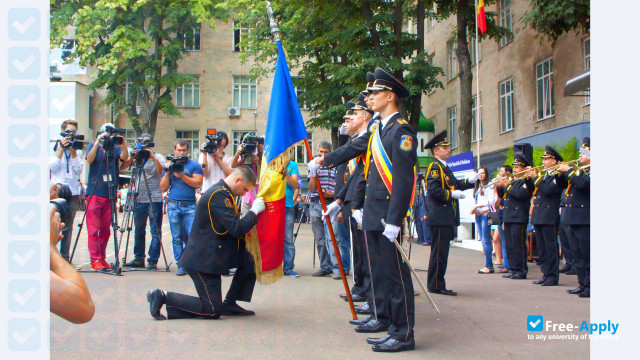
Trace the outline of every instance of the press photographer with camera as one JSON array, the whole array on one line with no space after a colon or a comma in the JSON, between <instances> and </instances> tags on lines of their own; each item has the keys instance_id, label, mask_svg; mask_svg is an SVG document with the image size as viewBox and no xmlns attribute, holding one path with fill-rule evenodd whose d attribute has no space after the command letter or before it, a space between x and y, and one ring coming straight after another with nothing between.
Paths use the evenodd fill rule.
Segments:
<instances>
[{"instance_id":1,"label":"press photographer with camera","mask_svg":"<svg viewBox=\"0 0 640 360\"><path fill-rule=\"evenodd\" d=\"M69 261L69 252L73 228L73 221L80 198L80 188L78 182L78 177L83 171L82 152L84 135L77 135L78 123L70 119L62 122L61 127L60 139L57 140L54 149L56 155L50 158L50 171L52 183L63 183L69 185L71 192L71 196L69 202L69 206L71 210L71 220L66 223L62 233L62 238L60 242L60 254L65 260Z\"/></svg>"},{"instance_id":2,"label":"press photographer with camera","mask_svg":"<svg viewBox=\"0 0 640 360\"><path fill-rule=\"evenodd\" d=\"M254 188L243 196L241 211L242 214L246 214L249 210L259 190L259 185L260 167L262 162L262 158L264 146L264 137L255 136L254 132L244 133L243 135L238 149L232 158L231 165L234 168L245 165L251 168L257 176L257 180Z\"/></svg>"},{"instance_id":3,"label":"press photographer with camera","mask_svg":"<svg viewBox=\"0 0 640 360\"><path fill-rule=\"evenodd\" d=\"M155 153L152 149L154 145L153 138L150 134L144 133L136 141L135 149L131 153L135 168L142 168L144 175L141 180L137 189L137 197L136 206L134 210L135 235L134 240L134 259L124 265L125 267L144 268L146 227L148 219L150 224L151 237L151 241L148 252L147 265L147 270L156 270L158 259L160 255L160 234L159 230L162 225L163 212L162 191L160 187L160 181L165 163L165 157L158 153ZM151 211L155 216L155 222L151 217ZM146 185L144 182L146 178ZM152 211L149 209L153 207Z\"/></svg>"},{"instance_id":4,"label":"press photographer with camera","mask_svg":"<svg viewBox=\"0 0 640 360\"><path fill-rule=\"evenodd\" d=\"M188 158L189 150L189 143L183 139L177 139L174 143L174 154L167 156L162 177L160 181L160 187L162 191L169 191L167 202L167 211L172 237L173 252L176 263L180 260L186 241L182 239L183 229L189 237L190 235L196 209L196 189L200 187L203 183L203 169L199 163ZM181 276L186 275L185 269L179 265L176 275Z\"/></svg>"},{"instance_id":5,"label":"press photographer with camera","mask_svg":"<svg viewBox=\"0 0 640 360\"><path fill-rule=\"evenodd\" d=\"M124 129L118 129L112 124L106 122L101 128L95 141L89 144L86 159L89 166L88 192L86 220L88 233L88 245L91 262L91 269L97 271L112 269L110 264L106 262L106 249L110 235L110 229L112 213L111 208L111 200L115 201L115 196L119 178L119 170L125 169L128 165L130 156L123 137ZM112 199L110 199L110 182L113 190Z\"/></svg>"},{"instance_id":6,"label":"press photographer with camera","mask_svg":"<svg viewBox=\"0 0 640 360\"><path fill-rule=\"evenodd\" d=\"M233 170L233 166L231 165L232 157L224 153L224 149L228 146L229 140L228 135L224 132L213 129L207 129L206 141L201 147L201 152L198 161L202 168L203 172L202 193L206 192L210 187L222 179L226 178Z\"/></svg>"},{"instance_id":7,"label":"press photographer with camera","mask_svg":"<svg viewBox=\"0 0 640 360\"><path fill-rule=\"evenodd\" d=\"M69 206L65 200L59 199L63 201L58 201L50 206L50 311L55 314L73 323L80 324L89 322L93 318L95 310L94 304L87 286L84 280L80 275L57 250L57 244L64 236L60 234L65 224L61 220L60 207Z\"/></svg>"}]
</instances>

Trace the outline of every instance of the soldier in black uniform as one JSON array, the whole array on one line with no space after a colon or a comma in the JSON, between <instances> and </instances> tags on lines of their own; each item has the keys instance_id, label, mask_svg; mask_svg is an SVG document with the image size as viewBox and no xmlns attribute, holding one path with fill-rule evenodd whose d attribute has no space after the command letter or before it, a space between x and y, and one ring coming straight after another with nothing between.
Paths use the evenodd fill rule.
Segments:
<instances>
[{"instance_id":1,"label":"soldier in black uniform","mask_svg":"<svg viewBox=\"0 0 640 360\"><path fill-rule=\"evenodd\" d=\"M158 320L166 319L160 312L162 305L166 304L168 319L196 318L217 319L222 315L254 315L253 311L243 309L235 301L251 301L256 278L252 259L245 247L244 235L257 224L257 214L265 209L263 198L256 198L249 212L240 219L234 197L243 195L255 186L256 176L249 167L242 166L235 169L229 176L209 188L201 197L198 203L192 230L179 264L184 267L194 283L198 297L190 296L156 289L148 291L147 298L150 303L151 315ZM229 275L229 268L237 268L223 303L221 295L221 275Z\"/></svg>"},{"instance_id":2,"label":"soldier in black uniform","mask_svg":"<svg viewBox=\"0 0 640 360\"><path fill-rule=\"evenodd\" d=\"M580 297L590 298L590 167L586 167L590 164L590 138L585 136L580 152L579 160L583 169L574 170L565 165L561 165L558 169L569 182L567 189L565 213L566 219L570 227L571 247L574 258L574 265L578 274L579 288L567 291L572 294L579 294Z\"/></svg>"},{"instance_id":3,"label":"soldier in black uniform","mask_svg":"<svg viewBox=\"0 0 640 360\"><path fill-rule=\"evenodd\" d=\"M444 278L447 266L450 243L453 240L456 228L460 225L460 218L458 200L464 198L463 190L474 188L474 184L478 177L477 173L465 180L458 180L446 163L450 153L450 144L447 138L447 131L445 130L436 135L426 144L425 148L430 149L435 157L434 161L430 164L426 173L427 181L427 224L430 228L432 241L428 274L428 282L427 287L429 292L445 295L456 296L456 292L446 289L446 283Z\"/></svg>"},{"instance_id":4,"label":"soldier in black uniform","mask_svg":"<svg viewBox=\"0 0 640 360\"><path fill-rule=\"evenodd\" d=\"M506 241L507 253L511 274L503 275L504 278L519 279L526 279L528 273L526 238L526 229L529 218L530 200L533 192L534 186L533 182L527 173L517 179L511 182L504 180L496 184L499 187L504 188L503 223ZM526 158L523 154L518 153L514 155L513 169L515 174L520 172L522 174L526 168L531 166L531 160Z\"/></svg>"},{"instance_id":5,"label":"soldier in black uniform","mask_svg":"<svg viewBox=\"0 0 640 360\"><path fill-rule=\"evenodd\" d=\"M536 236L536 242L539 254L539 263L544 277L532 283L539 284L543 286L553 286L558 285L559 275L558 228L560 216L559 211L562 190L567 187L567 180L562 176L548 174L552 171L546 171L536 176L533 172L531 177L534 178L533 208L531 214L531 223L534 227ZM545 152L542 156L544 168L550 168L563 161L561 155L554 149L550 146L545 146Z\"/></svg>"}]
</instances>

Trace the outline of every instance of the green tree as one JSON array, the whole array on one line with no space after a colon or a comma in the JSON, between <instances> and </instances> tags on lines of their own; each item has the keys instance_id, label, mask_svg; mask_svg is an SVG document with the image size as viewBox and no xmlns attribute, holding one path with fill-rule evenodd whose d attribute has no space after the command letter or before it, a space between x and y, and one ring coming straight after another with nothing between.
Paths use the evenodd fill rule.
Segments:
<instances>
[{"instance_id":1,"label":"green tree","mask_svg":"<svg viewBox=\"0 0 640 360\"><path fill-rule=\"evenodd\" d=\"M410 123L416 128L419 119L422 94L436 87L442 87L436 76L443 74L442 69L431 64L424 50L424 24L427 1L400 1L392 2L384 0L353 1L333 0L284 0L272 3L290 68L298 70L298 76L293 83L302 91L299 101L310 105L311 115L308 125L334 129L334 143L336 138L335 130L342 120L345 110L344 103L355 98L366 85L365 73L379 67L387 69L404 82L412 94L404 104ZM276 53L276 46L271 34L264 1L244 0L228 0L225 5L237 15L236 20L251 26L252 32L240 43L245 53L241 56L246 61L253 61L253 74L259 77L272 71ZM407 23L416 24L418 31L414 34L407 31Z\"/></svg>"},{"instance_id":2,"label":"green tree","mask_svg":"<svg viewBox=\"0 0 640 360\"><path fill-rule=\"evenodd\" d=\"M190 82L193 78L177 72L179 61L189 54L188 48L195 44L201 26L207 24L213 27L215 19L227 19L229 13L218 6L221 1L215 0L89 0L61 1L51 0L51 46L58 46L68 35L68 27L75 27L76 49L67 61L71 62L78 58L80 65L94 67L97 71L95 79L88 85L89 89L107 88L107 95L98 106L114 106L118 113L125 113L139 136L143 131L154 135L159 112L173 116L182 116L173 101L173 94L176 88ZM128 95L125 83L129 83Z\"/></svg>"},{"instance_id":3,"label":"green tree","mask_svg":"<svg viewBox=\"0 0 640 360\"><path fill-rule=\"evenodd\" d=\"M566 32L575 31L580 33L589 34L590 30L590 0L530 0L530 5L522 19L525 25L529 26L544 38L555 43L559 36Z\"/></svg>"},{"instance_id":4,"label":"green tree","mask_svg":"<svg viewBox=\"0 0 640 360\"><path fill-rule=\"evenodd\" d=\"M438 11L433 16L440 21L456 14L456 26L454 34L456 45L455 51L459 66L460 88L460 110L458 114L458 145L460 153L470 151L472 130L472 94L473 76L471 71L472 67L468 41L470 33L475 35L475 2L471 0L434 0ZM504 37L514 37L510 31L497 25L496 20L497 16L496 12L485 11L486 17L487 31L483 34L479 34L479 41L488 38L498 41ZM484 0L485 8L494 4L496 0Z\"/></svg>"}]
</instances>

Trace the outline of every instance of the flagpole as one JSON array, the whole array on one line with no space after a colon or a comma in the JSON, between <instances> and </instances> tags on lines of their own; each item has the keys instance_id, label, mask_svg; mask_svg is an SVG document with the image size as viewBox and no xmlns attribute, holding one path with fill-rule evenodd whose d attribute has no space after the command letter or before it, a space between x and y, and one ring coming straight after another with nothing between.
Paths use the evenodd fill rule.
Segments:
<instances>
[{"instance_id":1,"label":"flagpole","mask_svg":"<svg viewBox=\"0 0 640 360\"><path fill-rule=\"evenodd\" d=\"M345 290L353 320L357 320L357 316L349 287L344 270L339 250L336 241L333 229L329 216L326 216L326 221L335 255L336 254L338 265ZM279 29L269 1L266 1L267 10L271 31L275 41L280 43ZM315 181L316 181L318 194L321 201L322 208L325 213L327 211L326 202L322 188L318 177L316 174ZM309 161L313 159L312 151L307 138L304 139Z\"/></svg>"},{"instance_id":2,"label":"flagpole","mask_svg":"<svg viewBox=\"0 0 640 360\"><path fill-rule=\"evenodd\" d=\"M476 134L477 156L477 168L479 172L480 166L480 110L481 102L480 104L479 83L479 54L478 47L479 49L478 24L478 0L474 0L475 6L475 40L476 74L476 108L477 106L476 115Z\"/></svg>"}]
</instances>

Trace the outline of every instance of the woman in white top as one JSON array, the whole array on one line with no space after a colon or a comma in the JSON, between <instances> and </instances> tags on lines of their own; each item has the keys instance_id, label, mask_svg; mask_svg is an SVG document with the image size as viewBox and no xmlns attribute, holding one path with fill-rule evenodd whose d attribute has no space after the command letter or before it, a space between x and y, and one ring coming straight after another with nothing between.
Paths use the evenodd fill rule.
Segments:
<instances>
[{"instance_id":1,"label":"woman in white top","mask_svg":"<svg viewBox=\"0 0 640 360\"><path fill-rule=\"evenodd\" d=\"M487 168L481 167L478 171L479 177L475 184L474 193L475 204L471 210L471 214L475 214L475 220L477 232L482 242L484 252L486 260L485 263L485 267L477 271L478 274L487 274L494 273L492 258L492 243L490 237L490 227L488 224L488 214L490 210L490 206L495 202L494 193L491 189L485 189L482 185L487 185L488 181Z\"/></svg>"}]
</instances>

